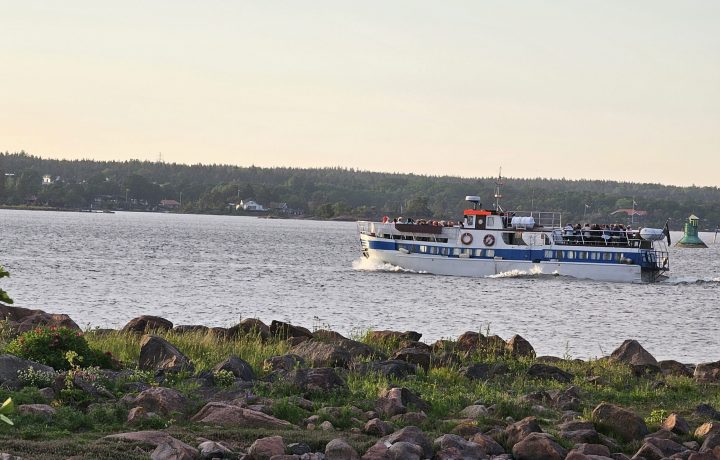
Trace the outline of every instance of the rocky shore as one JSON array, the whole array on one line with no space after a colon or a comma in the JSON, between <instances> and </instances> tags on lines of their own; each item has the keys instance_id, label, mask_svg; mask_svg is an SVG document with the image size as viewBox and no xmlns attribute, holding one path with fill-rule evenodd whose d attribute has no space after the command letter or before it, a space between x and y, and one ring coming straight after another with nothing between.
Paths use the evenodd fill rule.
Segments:
<instances>
[{"instance_id":1,"label":"rocky shore","mask_svg":"<svg viewBox=\"0 0 720 460\"><path fill-rule=\"evenodd\" d=\"M0 459L81 459L100 458L308 460L453 459L582 460L661 459L720 460L720 361L692 364L657 360L635 340L626 340L608 357L590 361L537 355L529 342L517 335L509 339L468 331L456 339L425 343L416 331L369 331L361 337L348 338L329 330L313 330L279 321L266 324L256 319L245 319L230 328L211 328L200 325L174 325L164 317L144 316L129 321L121 330L81 330L69 316L0 305L0 315L6 319L0 331L0 398L12 397L17 411L9 416L15 425L0 425ZM109 357L107 369L85 365L70 354L68 369L59 369L8 353L34 334L69 329Z\"/></svg>"}]
</instances>

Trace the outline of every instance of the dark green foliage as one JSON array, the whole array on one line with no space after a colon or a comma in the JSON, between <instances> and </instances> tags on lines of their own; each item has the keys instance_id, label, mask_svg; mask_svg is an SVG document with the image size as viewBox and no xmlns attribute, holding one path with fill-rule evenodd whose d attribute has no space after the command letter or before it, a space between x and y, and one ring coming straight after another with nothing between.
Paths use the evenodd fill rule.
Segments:
<instances>
[{"instance_id":1,"label":"dark green foliage","mask_svg":"<svg viewBox=\"0 0 720 460\"><path fill-rule=\"evenodd\" d=\"M6 291L0 289L0 304L13 304L13 300L10 298ZM0 267L0 278L8 277L9 273L1 266Z\"/></svg>"},{"instance_id":2,"label":"dark green foliage","mask_svg":"<svg viewBox=\"0 0 720 460\"><path fill-rule=\"evenodd\" d=\"M487 177L468 178L379 173L340 168L307 169L242 167L227 165L185 165L143 161L105 162L86 160L46 160L23 153L6 153L0 155L0 163L5 171L16 175L0 184L0 204L25 205L29 195L37 196L37 204L63 208L96 207L143 210L152 210L161 199L182 200L183 210L189 212L223 214L239 213L228 204L251 198L262 204L287 203L288 207L322 218L348 217L377 219L384 215L457 219L465 208L464 196L481 195L484 207L491 208L496 178L493 171L479 171ZM673 230L680 230L683 222L692 212L703 218L702 230L715 227L720 220L720 190L716 187L683 187L596 180L535 179L508 179L503 190L503 209L520 211L562 211L565 222L627 223L626 214L609 214L619 208L631 208L634 197L638 210L647 210L649 215L633 220L636 226L662 226L669 216ZM40 174L46 173L61 181L40 187Z\"/></svg>"},{"instance_id":3,"label":"dark green foliage","mask_svg":"<svg viewBox=\"0 0 720 460\"><path fill-rule=\"evenodd\" d=\"M112 356L90 348L82 333L82 332L64 327L38 327L22 334L7 345L6 352L17 356L50 366L57 370L67 370L71 368L71 364L65 354L70 351L77 353L76 363L82 367L95 366L106 368L112 367Z\"/></svg>"}]
</instances>

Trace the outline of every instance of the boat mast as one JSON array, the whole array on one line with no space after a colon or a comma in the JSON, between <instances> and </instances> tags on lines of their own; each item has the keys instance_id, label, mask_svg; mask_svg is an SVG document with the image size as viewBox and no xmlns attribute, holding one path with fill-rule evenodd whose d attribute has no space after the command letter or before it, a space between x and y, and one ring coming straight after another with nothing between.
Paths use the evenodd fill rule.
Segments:
<instances>
[{"instance_id":1,"label":"boat mast","mask_svg":"<svg viewBox=\"0 0 720 460\"><path fill-rule=\"evenodd\" d=\"M500 167L498 178L495 184L495 192L494 196L495 200L495 210L498 212L503 212L503 211L500 205L500 198L502 198L501 191L501 186L505 184L502 181L502 175L501 177L502 168Z\"/></svg>"}]
</instances>

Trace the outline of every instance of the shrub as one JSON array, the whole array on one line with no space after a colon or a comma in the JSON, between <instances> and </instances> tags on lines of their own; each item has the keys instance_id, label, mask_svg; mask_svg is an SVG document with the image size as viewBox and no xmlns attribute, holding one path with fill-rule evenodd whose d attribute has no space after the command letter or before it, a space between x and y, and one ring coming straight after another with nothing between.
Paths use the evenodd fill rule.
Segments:
<instances>
[{"instance_id":1,"label":"shrub","mask_svg":"<svg viewBox=\"0 0 720 460\"><path fill-rule=\"evenodd\" d=\"M236 380L235 375L231 371L227 370L221 370L223 369L213 372L213 381L217 387L228 388L234 384Z\"/></svg>"},{"instance_id":2,"label":"shrub","mask_svg":"<svg viewBox=\"0 0 720 460\"><path fill-rule=\"evenodd\" d=\"M17 356L50 366L57 370L67 370L71 368L71 364L66 358L66 352L73 352L77 354L77 360L81 366L97 365L104 368L112 367L112 356L90 348L82 333L78 331L64 327L39 327L24 333L8 344L6 352Z\"/></svg>"},{"instance_id":3,"label":"shrub","mask_svg":"<svg viewBox=\"0 0 720 460\"><path fill-rule=\"evenodd\" d=\"M56 372L37 370L31 367L24 370L19 370L17 373L18 380L23 387L32 386L30 387L45 388L51 386L58 374Z\"/></svg>"}]
</instances>

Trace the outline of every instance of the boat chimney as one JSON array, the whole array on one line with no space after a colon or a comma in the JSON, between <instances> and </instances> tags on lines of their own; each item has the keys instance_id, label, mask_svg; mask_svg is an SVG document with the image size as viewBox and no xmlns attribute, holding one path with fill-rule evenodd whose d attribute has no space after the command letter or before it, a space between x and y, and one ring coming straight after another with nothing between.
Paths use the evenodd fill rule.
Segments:
<instances>
[{"instance_id":1,"label":"boat chimney","mask_svg":"<svg viewBox=\"0 0 720 460\"><path fill-rule=\"evenodd\" d=\"M473 203L473 210L477 210L480 205L481 207L481 198L478 196L466 196L465 199L467 201Z\"/></svg>"}]
</instances>

